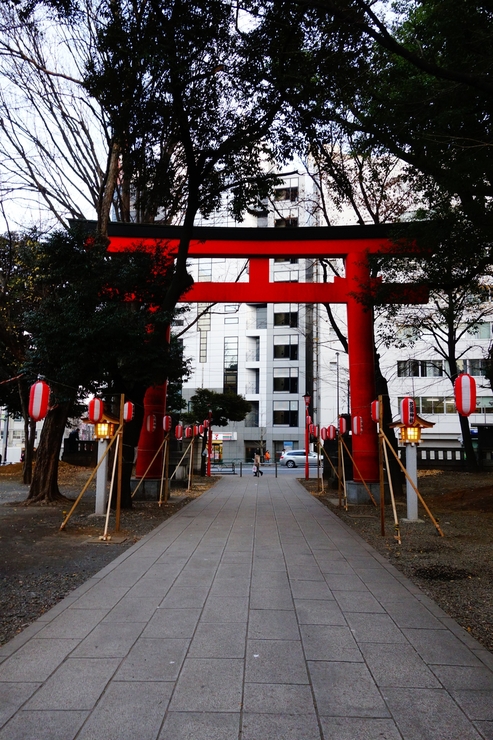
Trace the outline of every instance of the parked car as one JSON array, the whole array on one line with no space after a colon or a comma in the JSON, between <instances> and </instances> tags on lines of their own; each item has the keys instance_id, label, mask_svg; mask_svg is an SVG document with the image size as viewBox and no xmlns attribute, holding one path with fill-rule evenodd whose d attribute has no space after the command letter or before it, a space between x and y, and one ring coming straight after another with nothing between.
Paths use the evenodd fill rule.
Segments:
<instances>
[{"instance_id":1,"label":"parked car","mask_svg":"<svg viewBox=\"0 0 493 740\"><path fill-rule=\"evenodd\" d=\"M302 467L306 465L306 452L303 450L289 450L282 453L278 463L289 468ZM317 460L320 459L320 465L323 465L323 456L318 456L316 452L308 452L308 458L309 466L317 466Z\"/></svg>"}]
</instances>

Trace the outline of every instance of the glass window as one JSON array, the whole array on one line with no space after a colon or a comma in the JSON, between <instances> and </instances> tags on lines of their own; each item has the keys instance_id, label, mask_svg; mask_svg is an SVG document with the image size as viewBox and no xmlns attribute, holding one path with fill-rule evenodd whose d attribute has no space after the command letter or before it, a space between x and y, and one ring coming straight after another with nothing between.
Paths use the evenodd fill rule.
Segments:
<instances>
[{"instance_id":1,"label":"glass window","mask_svg":"<svg viewBox=\"0 0 493 740\"><path fill-rule=\"evenodd\" d=\"M273 401L273 426L281 426L298 427L298 401Z\"/></svg>"},{"instance_id":2,"label":"glass window","mask_svg":"<svg viewBox=\"0 0 493 740\"><path fill-rule=\"evenodd\" d=\"M485 397L477 397L477 406L476 411L477 413L492 414L493 412L493 397Z\"/></svg>"},{"instance_id":3,"label":"glass window","mask_svg":"<svg viewBox=\"0 0 493 740\"><path fill-rule=\"evenodd\" d=\"M419 362L415 360L407 360L403 361L398 361L398 377L419 377Z\"/></svg>"},{"instance_id":4,"label":"glass window","mask_svg":"<svg viewBox=\"0 0 493 740\"><path fill-rule=\"evenodd\" d=\"M280 218L275 220L275 228L294 228L298 227L298 217L289 217L287 218Z\"/></svg>"},{"instance_id":5,"label":"glass window","mask_svg":"<svg viewBox=\"0 0 493 740\"><path fill-rule=\"evenodd\" d=\"M273 373L273 392L298 393L298 368L274 368Z\"/></svg>"},{"instance_id":6,"label":"glass window","mask_svg":"<svg viewBox=\"0 0 493 740\"><path fill-rule=\"evenodd\" d=\"M485 376L485 372L487 367L487 361L483 359L471 359L467 361L468 373L473 376Z\"/></svg>"},{"instance_id":7,"label":"glass window","mask_svg":"<svg viewBox=\"0 0 493 740\"><path fill-rule=\"evenodd\" d=\"M255 310L256 312L256 329L263 329L267 328L267 305L262 305L260 306L256 306Z\"/></svg>"},{"instance_id":8,"label":"glass window","mask_svg":"<svg viewBox=\"0 0 493 740\"><path fill-rule=\"evenodd\" d=\"M298 335L281 335L274 338L274 359L298 360Z\"/></svg>"},{"instance_id":9,"label":"glass window","mask_svg":"<svg viewBox=\"0 0 493 740\"><path fill-rule=\"evenodd\" d=\"M443 360L426 360L421 362L421 377L443 377Z\"/></svg>"},{"instance_id":10,"label":"glass window","mask_svg":"<svg viewBox=\"0 0 493 740\"><path fill-rule=\"evenodd\" d=\"M291 328L298 328L298 310L292 311L274 312L274 326L288 326Z\"/></svg>"}]
</instances>

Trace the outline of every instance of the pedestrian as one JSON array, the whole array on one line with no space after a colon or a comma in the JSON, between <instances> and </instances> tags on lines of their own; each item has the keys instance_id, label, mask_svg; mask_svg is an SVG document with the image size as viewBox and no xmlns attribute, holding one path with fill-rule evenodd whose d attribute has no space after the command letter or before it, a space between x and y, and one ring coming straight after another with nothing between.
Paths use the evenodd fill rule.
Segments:
<instances>
[{"instance_id":1,"label":"pedestrian","mask_svg":"<svg viewBox=\"0 0 493 740\"><path fill-rule=\"evenodd\" d=\"M256 464L253 464L252 469L252 470L254 477L258 477L258 469Z\"/></svg>"},{"instance_id":2,"label":"pedestrian","mask_svg":"<svg viewBox=\"0 0 493 740\"><path fill-rule=\"evenodd\" d=\"M256 477L257 475L257 477L262 476L263 476L263 472L260 467L260 454L256 452L254 459L254 463L257 469Z\"/></svg>"},{"instance_id":3,"label":"pedestrian","mask_svg":"<svg viewBox=\"0 0 493 740\"><path fill-rule=\"evenodd\" d=\"M270 454L268 450L266 450L264 455L264 459L267 464L271 463L270 462Z\"/></svg>"}]
</instances>

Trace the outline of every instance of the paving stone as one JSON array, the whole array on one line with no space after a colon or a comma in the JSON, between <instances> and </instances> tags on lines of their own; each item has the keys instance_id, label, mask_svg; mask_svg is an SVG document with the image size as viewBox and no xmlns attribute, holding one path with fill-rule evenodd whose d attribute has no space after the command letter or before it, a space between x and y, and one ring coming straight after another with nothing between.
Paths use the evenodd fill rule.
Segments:
<instances>
[{"instance_id":1,"label":"paving stone","mask_svg":"<svg viewBox=\"0 0 493 740\"><path fill-rule=\"evenodd\" d=\"M389 718L390 714L384 702L366 665L359 663L335 662L318 662L308 662L310 676L314 690L320 716L325 715L343 717L362 717Z\"/></svg>"},{"instance_id":2,"label":"paving stone","mask_svg":"<svg viewBox=\"0 0 493 740\"><path fill-rule=\"evenodd\" d=\"M35 638L30 640L2 663L0 671L0 679L12 682L44 682L81 641L77 639L49 639L39 640Z\"/></svg>"},{"instance_id":3,"label":"paving stone","mask_svg":"<svg viewBox=\"0 0 493 740\"><path fill-rule=\"evenodd\" d=\"M346 619L352 632L353 636L357 643L380 643L385 644L408 643L402 631L397 627L392 619L386 614L370 614L353 612L344 614Z\"/></svg>"},{"instance_id":4,"label":"paving stone","mask_svg":"<svg viewBox=\"0 0 493 740\"><path fill-rule=\"evenodd\" d=\"M280 714L311 715L315 711L311 688L307 685L252 683L246 683L244 695L244 711L254 713Z\"/></svg>"},{"instance_id":5,"label":"paving stone","mask_svg":"<svg viewBox=\"0 0 493 740\"><path fill-rule=\"evenodd\" d=\"M292 594L294 599L307 599L334 600L334 596L325 582L316 580L317 581L303 580L293 580L291 583Z\"/></svg>"},{"instance_id":6,"label":"paving stone","mask_svg":"<svg viewBox=\"0 0 493 740\"><path fill-rule=\"evenodd\" d=\"M246 622L248 617L248 597L209 596L205 604L201 618L201 622Z\"/></svg>"},{"instance_id":7,"label":"paving stone","mask_svg":"<svg viewBox=\"0 0 493 740\"><path fill-rule=\"evenodd\" d=\"M20 710L3 728L0 732L0 740L74 740L80 728L87 717L88 713L79 711L24 711Z\"/></svg>"},{"instance_id":8,"label":"paving stone","mask_svg":"<svg viewBox=\"0 0 493 740\"><path fill-rule=\"evenodd\" d=\"M395 687L440 688L441 686L435 676L412 646L408 644L391 645L385 644L373 644L365 643L360 646L366 663L379 687L385 687L390 686Z\"/></svg>"},{"instance_id":9,"label":"paving stone","mask_svg":"<svg viewBox=\"0 0 493 740\"><path fill-rule=\"evenodd\" d=\"M402 737L393 720L367 718L363 719L350 717L322 717L321 722L325 740L402 740Z\"/></svg>"},{"instance_id":10,"label":"paving stone","mask_svg":"<svg viewBox=\"0 0 493 740\"><path fill-rule=\"evenodd\" d=\"M425 661L429 664L470 666L480 666L480 662L464 644L456 637L448 631L444 630L436 630L418 629L412 630L404 629L403 631L406 637Z\"/></svg>"},{"instance_id":11,"label":"paving stone","mask_svg":"<svg viewBox=\"0 0 493 740\"><path fill-rule=\"evenodd\" d=\"M148 639L140 638L134 645L129 654L123 661L115 676L115 680L126 681L171 681L176 680L190 642L189 640L177 639Z\"/></svg>"},{"instance_id":12,"label":"paving stone","mask_svg":"<svg viewBox=\"0 0 493 740\"><path fill-rule=\"evenodd\" d=\"M384 608L370 592L358 591L333 591L333 594L341 609L344 613L355 612L371 614L384 613Z\"/></svg>"},{"instance_id":13,"label":"paving stone","mask_svg":"<svg viewBox=\"0 0 493 740\"><path fill-rule=\"evenodd\" d=\"M321 740L321 735L315 714L307 716L284 715L280 716L268 714L255 714L245 712L243 716L242 731L242 740L281 740Z\"/></svg>"},{"instance_id":14,"label":"paving stone","mask_svg":"<svg viewBox=\"0 0 493 740\"><path fill-rule=\"evenodd\" d=\"M37 683L25 683L17 682L15 683L0 683L0 727L2 727L22 706L36 691L41 684Z\"/></svg>"},{"instance_id":15,"label":"paving stone","mask_svg":"<svg viewBox=\"0 0 493 740\"><path fill-rule=\"evenodd\" d=\"M184 712L170 711L167 716L158 740L237 740L240 732L240 713L210 712Z\"/></svg>"},{"instance_id":16,"label":"paving stone","mask_svg":"<svg viewBox=\"0 0 493 740\"><path fill-rule=\"evenodd\" d=\"M27 702L24 709L29 710L92 710L103 691L118 667L119 659L105 659L68 658L43 685L32 699Z\"/></svg>"},{"instance_id":17,"label":"paving stone","mask_svg":"<svg viewBox=\"0 0 493 740\"><path fill-rule=\"evenodd\" d=\"M272 639L299 640L300 636L296 615L294 610L274 610L265 609L261 610L251 610L250 615L248 629L248 635L249 639Z\"/></svg>"},{"instance_id":18,"label":"paving stone","mask_svg":"<svg viewBox=\"0 0 493 740\"><path fill-rule=\"evenodd\" d=\"M158 608L150 620L142 633L142 638L192 638L196 629L200 617L201 611L199 608L178 609L166 608Z\"/></svg>"},{"instance_id":19,"label":"paving stone","mask_svg":"<svg viewBox=\"0 0 493 740\"><path fill-rule=\"evenodd\" d=\"M174 712L239 712L241 708L242 695L243 659L199 659L191 658L186 660L179 678L169 709Z\"/></svg>"},{"instance_id":20,"label":"paving stone","mask_svg":"<svg viewBox=\"0 0 493 740\"><path fill-rule=\"evenodd\" d=\"M188 653L188 657L193 658L244 658L245 654L246 632L247 623L200 623L193 638Z\"/></svg>"},{"instance_id":21,"label":"paving stone","mask_svg":"<svg viewBox=\"0 0 493 740\"><path fill-rule=\"evenodd\" d=\"M301 630L302 640L306 658L308 660L335 661L362 662L363 658L361 653L348 627L344 626L309 624L311 625L301 625Z\"/></svg>"},{"instance_id":22,"label":"paving stone","mask_svg":"<svg viewBox=\"0 0 493 740\"><path fill-rule=\"evenodd\" d=\"M388 688L383 691L384 698L400 731L406 740L463 740L482 740L480 734L457 706L451 697L444 690Z\"/></svg>"},{"instance_id":23,"label":"paving stone","mask_svg":"<svg viewBox=\"0 0 493 740\"><path fill-rule=\"evenodd\" d=\"M295 606L298 618L300 624L316 624L339 625L345 626L346 624L344 617L340 608L336 601L320 600L296 599Z\"/></svg>"},{"instance_id":24,"label":"paving stone","mask_svg":"<svg viewBox=\"0 0 493 740\"><path fill-rule=\"evenodd\" d=\"M125 657L141 633L144 627L144 623L138 622L119 623L114 625L106 622L98 625L92 631L78 646L72 653L71 657L75 658L90 657L98 658L107 657Z\"/></svg>"},{"instance_id":25,"label":"paving stone","mask_svg":"<svg viewBox=\"0 0 493 740\"><path fill-rule=\"evenodd\" d=\"M247 656L245 680L252 683L269 683L308 684L308 677L305 662L300 641L272 640L247 640Z\"/></svg>"},{"instance_id":26,"label":"paving stone","mask_svg":"<svg viewBox=\"0 0 493 740\"><path fill-rule=\"evenodd\" d=\"M151 682L121 682L115 681L109 687L81 731L77 740L148 740L155 740L159 732L175 683Z\"/></svg>"}]
</instances>

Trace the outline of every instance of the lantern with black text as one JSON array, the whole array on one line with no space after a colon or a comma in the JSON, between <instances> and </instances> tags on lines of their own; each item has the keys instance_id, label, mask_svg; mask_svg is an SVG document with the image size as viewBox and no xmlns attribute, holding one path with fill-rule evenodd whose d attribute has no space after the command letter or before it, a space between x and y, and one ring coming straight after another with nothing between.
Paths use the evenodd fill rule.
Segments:
<instances>
[{"instance_id":1,"label":"lantern with black text","mask_svg":"<svg viewBox=\"0 0 493 740\"><path fill-rule=\"evenodd\" d=\"M102 400L98 398L94 398L89 401L88 408L88 417L91 422L95 424L100 422L103 418L104 410L104 404Z\"/></svg>"},{"instance_id":2,"label":"lantern with black text","mask_svg":"<svg viewBox=\"0 0 493 740\"><path fill-rule=\"evenodd\" d=\"M474 412L476 408L476 383L473 377L466 373L463 373L456 378L454 385L455 402L458 413L462 416L468 416Z\"/></svg>"},{"instance_id":3,"label":"lantern with black text","mask_svg":"<svg viewBox=\"0 0 493 740\"><path fill-rule=\"evenodd\" d=\"M416 420L416 405L414 399L410 397L404 397L401 401L400 407L401 415L401 421L403 425L408 426L413 426Z\"/></svg>"},{"instance_id":4,"label":"lantern with black text","mask_svg":"<svg viewBox=\"0 0 493 740\"><path fill-rule=\"evenodd\" d=\"M29 415L34 421L38 421L44 418L48 411L50 392L50 387L43 381L41 380L36 382L32 387L31 385L29 400Z\"/></svg>"}]
</instances>

